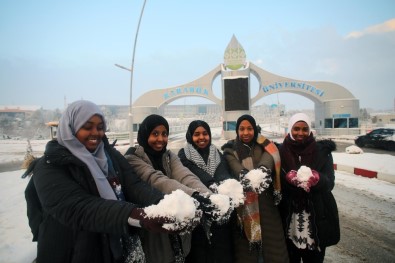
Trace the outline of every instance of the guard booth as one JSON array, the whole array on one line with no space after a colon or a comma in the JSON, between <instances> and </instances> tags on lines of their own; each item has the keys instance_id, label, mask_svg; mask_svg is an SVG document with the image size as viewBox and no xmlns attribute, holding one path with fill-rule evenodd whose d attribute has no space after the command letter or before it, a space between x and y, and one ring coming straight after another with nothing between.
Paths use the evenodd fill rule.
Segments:
<instances>
[{"instance_id":1,"label":"guard booth","mask_svg":"<svg viewBox=\"0 0 395 263\"><path fill-rule=\"evenodd\" d=\"M52 140L56 139L57 137L57 130L59 122L57 121L51 121L53 122L49 122L45 124L50 128L50 136Z\"/></svg>"}]
</instances>

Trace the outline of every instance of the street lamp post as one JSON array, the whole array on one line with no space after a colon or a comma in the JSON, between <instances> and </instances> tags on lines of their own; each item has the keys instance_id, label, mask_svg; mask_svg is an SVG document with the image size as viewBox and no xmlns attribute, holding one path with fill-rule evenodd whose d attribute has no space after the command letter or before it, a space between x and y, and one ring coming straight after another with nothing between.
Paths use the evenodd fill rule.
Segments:
<instances>
[{"instance_id":1,"label":"street lamp post","mask_svg":"<svg viewBox=\"0 0 395 263\"><path fill-rule=\"evenodd\" d=\"M130 71L130 88L129 109L128 120L129 124L129 146L134 146L134 139L133 124L132 103L132 93L133 83L134 63L136 47L136 46L138 35L140 25L144 10L146 2L146 0L144 0L144 2L141 11L138 23L135 37L134 42L132 58L131 67L130 69L117 64L114 65L118 67L129 71Z\"/></svg>"}]
</instances>

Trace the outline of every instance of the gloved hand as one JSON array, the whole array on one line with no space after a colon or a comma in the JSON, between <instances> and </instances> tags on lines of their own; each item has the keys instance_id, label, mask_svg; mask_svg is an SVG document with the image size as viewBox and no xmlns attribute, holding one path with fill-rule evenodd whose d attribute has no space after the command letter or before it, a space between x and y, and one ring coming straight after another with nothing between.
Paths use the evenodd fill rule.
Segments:
<instances>
[{"instance_id":1,"label":"gloved hand","mask_svg":"<svg viewBox=\"0 0 395 263\"><path fill-rule=\"evenodd\" d=\"M260 194L270 187L270 185L272 182L271 174L266 172L271 170L269 170L262 166L262 169L261 167L250 171L244 176L244 182L242 182L244 192L251 191L252 191Z\"/></svg>"},{"instance_id":2,"label":"gloved hand","mask_svg":"<svg viewBox=\"0 0 395 263\"><path fill-rule=\"evenodd\" d=\"M207 187L214 193L218 193L218 185L214 182L212 183Z\"/></svg>"},{"instance_id":3,"label":"gloved hand","mask_svg":"<svg viewBox=\"0 0 395 263\"><path fill-rule=\"evenodd\" d=\"M143 208L134 208L131 213L130 216L131 219L139 220L141 227L149 231L159 233L174 233L174 231L168 230L164 228L163 229L163 224L172 222L172 220L168 219L170 218L158 216L160 217L148 217ZM128 223L133 226L135 226L129 221L128 219Z\"/></svg>"},{"instance_id":4,"label":"gloved hand","mask_svg":"<svg viewBox=\"0 0 395 263\"><path fill-rule=\"evenodd\" d=\"M297 172L296 170L293 170L289 171L286 175L286 181L291 184L297 186L298 186L299 183L297 179Z\"/></svg>"},{"instance_id":5,"label":"gloved hand","mask_svg":"<svg viewBox=\"0 0 395 263\"><path fill-rule=\"evenodd\" d=\"M318 182L320 178L320 176L318 172L314 170L311 170L312 174L312 175L308 180L306 184L306 192L309 192L311 187L315 186Z\"/></svg>"},{"instance_id":6,"label":"gloved hand","mask_svg":"<svg viewBox=\"0 0 395 263\"><path fill-rule=\"evenodd\" d=\"M231 214L234 209L234 204L233 200L229 196L222 194L214 194L210 196L210 200L214 206L215 208L212 213L214 219L218 225L221 225L229 221Z\"/></svg>"},{"instance_id":7,"label":"gloved hand","mask_svg":"<svg viewBox=\"0 0 395 263\"><path fill-rule=\"evenodd\" d=\"M273 193L274 198L274 202L275 206L279 205L282 199L282 193L280 191L276 190L274 190Z\"/></svg>"},{"instance_id":8,"label":"gloved hand","mask_svg":"<svg viewBox=\"0 0 395 263\"><path fill-rule=\"evenodd\" d=\"M246 175L249 171L246 169L242 169L240 172L239 176L240 182L243 187L243 191L245 192L253 190L251 188L251 184L250 180L246 178Z\"/></svg>"},{"instance_id":9,"label":"gloved hand","mask_svg":"<svg viewBox=\"0 0 395 263\"><path fill-rule=\"evenodd\" d=\"M268 173L267 174L271 175L272 173L271 169L266 168L265 166L261 165L260 167L259 165L259 169L264 173Z\"/></svg>"},{"instance_id":10,"label":"gloved hand","mask_svg":"<svg viewBox=\"0 0 395 263\"><path fill-rule=\"evenodd\" d=\"M271 170L262 165L257 169L260 169L261 171L264 175L263 181L260 184L259 188L257 190L258 193L261 193L270 187L271 182L272 184Z\"/></svg>"},{"instance_id":11,"label":"gloved hand","mask_svg":"<svg viewBox=\"0 0 395 263\"><path fill-rule=\"evenodd\" d=\"M202 223L201 222L203 212L201 210L197 209L195 211L195 217L191 220L189 221L187 225L182 228L181 231L179 231L180 234L187 233L191 233L195 227ZM196 199L195 202L197 202Z\"/></svg>"},{"instance_id":12,"label":"gloved hand","mask_svg":"<svg viewBox=\"0 0 395 263\"><path fill-rule=\"evenodd\" d=\"M214 211L216 209L214 203L213 205L210 199L205 197L198 192L194 192L192 195L193 198L199 202L199 204L198 209L202 210L207 219L214 221L216 220L216 217Z\"/></svg>"}]
</instances>

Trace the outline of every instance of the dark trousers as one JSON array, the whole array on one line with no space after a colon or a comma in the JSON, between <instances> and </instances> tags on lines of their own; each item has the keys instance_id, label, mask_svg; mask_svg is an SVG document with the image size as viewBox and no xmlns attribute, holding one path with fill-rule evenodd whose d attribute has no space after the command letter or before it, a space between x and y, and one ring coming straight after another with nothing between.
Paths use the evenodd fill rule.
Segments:
<instances>
[{"instance_id":1,"label":"dark trousers","mask_svg":"<svg viewBox=\"0 0 395 263\"><path fill-rule=\"evenodd\" d=\"M290 263L300 263L303 259L303 263L321 263L324 261L325 253L325 248L318 250L299 249L293 244L291 240L288 239L287 242L288 251L289 255Z\"/></svg>"},{"instance_id":2,"label":"dark trousers","mask_svg":"<svg viewBox=\"0 0 395 263\"><path fill-rule=\"evenodd\" d=\"M234 262L233 257L233 248L231 228L229 223L222 225L217 225L215 222L211 227L211 236L209 241L206 235L205 231L201 225L197 226L192 232L191 251L187 256L185 262L188 263L230 263Z\"/></svg>"}]
</instances>

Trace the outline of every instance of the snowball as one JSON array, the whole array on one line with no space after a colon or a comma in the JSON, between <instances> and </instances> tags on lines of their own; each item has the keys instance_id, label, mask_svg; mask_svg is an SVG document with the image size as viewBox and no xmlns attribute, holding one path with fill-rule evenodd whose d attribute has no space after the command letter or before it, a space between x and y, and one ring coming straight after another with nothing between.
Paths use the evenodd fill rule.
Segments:
<instances>
[{"instance_id":1,"label":"snowball","mask_svg":"<svg viewBox=\"0 0 395 263\"><path fill-rule=\"evenodd\" d=\"M253 169L246 174L245 178L249 180L251 185L254 189L259 189L260 186L264 179L265 175L260 169Z\"/></svg>"},{"instance_id":2,"label":"snowball","mask_svg":"<svg viewBox=\"0 0 395 263\"><path fill-rule=\"evenodd\" d=\"M264 172L260 169L253 169L248 172L245 176L245 178L249 180L249 183L251 187L252 187L254 192L261 193L267 189L272 181L271 177L268 173Z\"/></svg>"},{"instance_id":3,"label":"snowball","mask_svg":"<svg viewBox=\"0 0 395 263\"><path fill-rule=\"evenodd\" d=\"M218 216L222 217L223 216L232 208L231 206L229 197L227 195L219 194L215 194L211 195L210 198L209 198L213 204L217 207Z\"/></svg>"},{"instance_id":4,"label":"snowball","mask_svg":"<svg viewBox=\"0 0 395 263\"><path fill-rule=\"evenodd\" d=\"M351 154L363 154L363 150L357 146L353 145L350 146L345 149L346 153Z\"/></svg>"},{"instance_id":5,"label":"snowball","mask_svg":"<svg viewBox=\"0 0 395 263\"><path fill-rule=\"evenodd\" d=\"M301 166L297 172L296 180L301 183L298 184L298 187L300 187L306 190L307 191L309 191L308 182L309 178L313 176L312 172L310 168L306 166Z\"/></svg>"},{"instance_id":6,"label":"snowball","mask_svg":"<svg viewBox=\"0 0 395 263\"><path fill-rule=\"evenodd\" d=\"M144 211L148 217L167 217L172 220L174 220L174 223L164 224L163 228L174 230L179 230L184 228L192 224L198 220L200 220L199 216L202 215L197 212L197 205L194 199L181 190L175 190L171 194L165 195L163 199L156 205L152 205L145 208Z\"/></svg>"},{"instance_id":7,"label":"snowball","mask_svg":"<svg viewBox=\"0 0 395 263\"><path fill-rule=\"evenodd\" d=\"M307 182L312 175L312 172L310 168L306 166L301 166L297 172L297 177L298 181L303 182Z\"/></svg>"},{"instance_id":8,"label":"snowball","mask_svg":"<svg viewBox=\"0 0 395 263\"><path fill-rule=\"evenodd\" d=\"M243 188L240 182L234 179L229 179L222 181L218 187L217 188L218 193L221 194L229 196L232 200L234 206L237 207L243 204L245 199L243 192Z\"/></svg>"},{"instance_id":9,"label":"snowball","mask_svg":"<svg viewBox=\"0 0 395 263\"><path fill-rule=\"evenodd\" d=\"M181 190L177 190L168 195L165 195L163 199L156 205L152 205L144 209L144 210L148 217L167 216L181 221L187 218L193 218L195 214L196 207L192 198Z\"/></svg>"}]
</instances>

